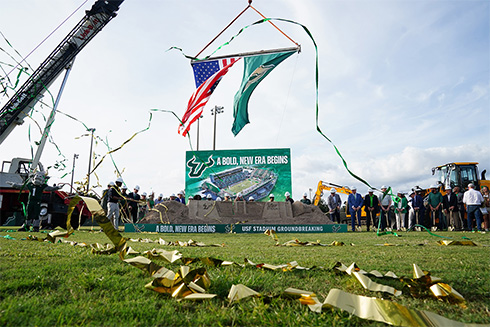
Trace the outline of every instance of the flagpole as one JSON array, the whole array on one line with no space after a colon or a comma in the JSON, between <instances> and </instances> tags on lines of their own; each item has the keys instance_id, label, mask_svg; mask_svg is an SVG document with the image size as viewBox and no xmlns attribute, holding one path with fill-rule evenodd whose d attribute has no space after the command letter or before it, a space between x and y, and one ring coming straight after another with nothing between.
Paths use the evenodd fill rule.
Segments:
<instances>
[{"instance_id":1,"label":"flagpole","mask_svg":"<svg viewBox=\"0 0 490 327\"><path fill-rule=\"evenodd\" d=\"M214 128L213 145L213 151L215 151L216 139L216 116L221 113L224 112L224 107L220 107L216 106L213 108L211 108L211 115L214 115Z\"/></svg>"}]
</instances>

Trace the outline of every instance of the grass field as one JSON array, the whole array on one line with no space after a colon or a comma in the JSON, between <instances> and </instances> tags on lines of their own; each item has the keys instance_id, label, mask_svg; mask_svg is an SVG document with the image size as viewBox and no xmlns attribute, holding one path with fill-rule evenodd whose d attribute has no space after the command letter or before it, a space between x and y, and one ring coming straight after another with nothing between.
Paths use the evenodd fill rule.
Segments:
<instances>
[{"instance_id":1,"label":"grass field","mask_svg":"<svg viewBox=\"0 0 490 327\"><path fill-rule=\"evenodd\" d=\"M259 183L254 181L250 179L246 179L241 182L233 185L226 189L227 192L232 194L235 195L245 189L253 185Z\"/></svg>"},{"instance_id":2,"label":"grass field","mask_svg":"<svg viewBox=\"0 0 490 327\"><path fill-rule=\"evenodd\" d=\"M306 241L319 241L323 243L338 241L353 245L333 247L275 247L272 239L262 234L122 234L127 237L186 241L190 239L208 244L225 243L225 247L174 247L145 243L129 242L130 246L139 251L161 248L180 251L185 257L212 257L241 263L247 258L257 263L283 264L295 260L303 267L322 266L330 269L338 260L349 266L354 261L364 270L393 271L399 276L411 276L413 263L439 277L463 295L467 303L467 308L431 298L413 298L404 289L402 295L396 298L388 294L367 291L352 277L325 269L284 272L262 270L251 267L243 268L236 266L207 268L212 283L208 292L219 295L214 299L198 303L175 300L166 295L147 290L143 287L152 279L140 270L121 261L117 255L93 255L89 249L61 243L55 244L21 240L29 234L0 229L0 326L51 326L55 325L84 326L202 326L380 326L384 324L358 318L336 309L327 309L320 314L314 313L297 301L278 297L249 298L231 305L225 299L232 284L243 284L265 295L277 295L287 288L292 287L316 292L321 302L333 287L355 294L389 299L413 309L427 310L457 321L471 323L490 324L490 247L440 246L435 243L440 239L425 232L402 233L399 238L388 235L378 237L372 232L333 234L278 234L281 243L296 238ZM109 243L107 237L100 232L78 231L67 240L90 243ZM490 245L490 234L447 232L438 233L460 241L464 235L480 245ZM180 265L156 261L175 272ZM401 288L401 282L378 280L378 282ZM7 234L17 239L12 241L3 237ZM398 246L379 246L386 242ZM35 233L39 238L46 234Z\"/></svg>"}]
</instances>

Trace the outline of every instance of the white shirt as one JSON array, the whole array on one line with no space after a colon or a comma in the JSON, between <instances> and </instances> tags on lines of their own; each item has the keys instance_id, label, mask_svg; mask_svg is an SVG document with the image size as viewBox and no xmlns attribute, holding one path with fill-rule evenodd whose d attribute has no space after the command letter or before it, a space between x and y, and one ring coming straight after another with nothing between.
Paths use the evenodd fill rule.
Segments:
<instances>
[{"instance_id":1,"label":"white shirt","mask_svg":"<svg viewBox=\"0 0 490 327\"><path fill-rule=\"evenodd\" d=\"M463 199L463 203L467 205L482 205L480 204L484 201L481 193L480 192L470 188L469 190L464 193Z\"/></svg>"}]
</instances>

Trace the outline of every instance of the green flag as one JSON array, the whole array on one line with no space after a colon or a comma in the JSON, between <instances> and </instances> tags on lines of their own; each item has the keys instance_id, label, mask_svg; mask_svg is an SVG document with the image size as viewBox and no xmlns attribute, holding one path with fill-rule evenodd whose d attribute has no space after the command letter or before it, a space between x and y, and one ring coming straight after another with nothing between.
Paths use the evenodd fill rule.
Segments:
<instances>
[{"instance_id":1,"label":"green flag","mask_svg":"<svg viewBox=\"0 0 490 327\"><path fill-rule=\"evenodd\" d=\"M249 123L248 114L248 102L252 93L258 84L279 64L285 59L292 55L296 50L292 51L269 54L258 55L244 58L244 73L242 83L239 90L234 97L234 122L232 127L232 131L235 136L239 133L244 126Z\"/></svg>"}]
</instances>

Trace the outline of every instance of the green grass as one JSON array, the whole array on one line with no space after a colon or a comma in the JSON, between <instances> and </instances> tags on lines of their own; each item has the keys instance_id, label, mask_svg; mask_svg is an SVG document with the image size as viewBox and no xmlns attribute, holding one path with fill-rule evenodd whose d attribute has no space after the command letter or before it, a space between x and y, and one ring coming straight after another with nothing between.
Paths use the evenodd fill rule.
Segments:
<instances>
[{"instance_id":1,"label":"green grass","mask_svg":"<svg viewBox=\"0 0 490 327\"><path fill-rule=\"evenodd\" d=\"M390 299L410 308L431 311L450 319L470 323L490 323L490 259L488 247L440 246L435 243L440 239L425 232L402 233L400 239L389 235L378 237L373 233L315 234L278 234L281 243L294 238L325 243L341 241L355 246L331 247L275 247L273 240L262 234L123 234L127 237L162 238L169 241L193 239L207 244L224 243L226 247L173 247L144 243L128 243L139 252L153 248L178 249L185 257L212 257L240 262L247 258L257 263L281 264L295 260L303 267L320 266L330 269L338 260L348 265L355 261L366 272L375 269L383 273L391 270L399 276L411 276L413 263L441 278L465 297L467 308L430 298L413 298L405 290L400 297L365 290L353 277L332 272L328 269L320 270L283 272L265 271L250 267L207 267L212 283L208 293L218 294L217 298L200 303L178 302L166 295L146 290L143 286L152 279L138 269L121 261L117 255L93 255L88 248L21 240L29 233L10 232L0 229L0 326L50 326L54 325L87 326L282 326L359 326L384 325L376 322L363 320L336 309L326 309L321 315L311 312L297 301L280 298L256 298L229 305L226 297L232 284L243 284L265 295L278 295L289 286L316 292L322 302L331 288L338 288L351 293ZM69 240L90 243L109 243L105 234L79 230ZM458 240L465 236L482 245L490 245L490 234L438 232ZM376 280L395 287L402 287L398 281ZM158 263L176 271L179 264ZM8 240L2 237L8 234L18 240ZM377 246L386 242L399 246ZM33 233L39 237L46 234Z\"/></svg>"}]
</instances>

